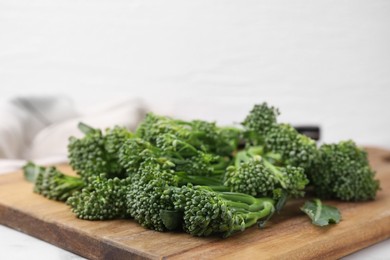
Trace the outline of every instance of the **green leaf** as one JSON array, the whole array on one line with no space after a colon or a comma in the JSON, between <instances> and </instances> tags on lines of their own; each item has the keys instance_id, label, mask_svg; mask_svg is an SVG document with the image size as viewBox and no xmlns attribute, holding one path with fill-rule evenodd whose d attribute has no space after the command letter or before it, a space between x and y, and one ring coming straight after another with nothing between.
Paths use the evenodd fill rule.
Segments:
<instances>
[{"instance_id":1,"label":"green leaf","mask_svg":"<svg viewBox=\"0 0 390 260\"><path fill-rule=\"evenodd\" d=\"M27 181L30 182L34 183L38 175L42 169L42 167L38 166L31 162L28 162L27 164L23 166L24 176Z\"/></svg>"},{"instance_id":2,"label":"green leaf","mask_svg":"<svg viewBox=\"0 0 390 260\"><path fill-rule=\"evenodd\" d=\"M330 224L332 224L339 223L341 219L341 214L339 210L335 207L322 204L321 200L317 199L315 199L311 201L306 201L303 207L301 207L301 210L308 215L314 225L321 226L326 226Z\"/></svg>"},{"instance_id":3,"label":"green leaf","mask_svg":"<svg viewBox=\"0 0 390 260\"><path fill-rule=\"evenodd\" d=\"M78 126L79 130L85 134L91 133L94 132L98 132L101 130L97 129L96 129L82 122L79 122Z\"/></svg>"},{"instance_id":4,"label":"green leaf","mask_svg":"<svg viewBox=\"0 0 390 260\"><path fill-rule=\"evenodd\" d=\"M169 230L175 230L181 227L182 223L181 222L182 217L182 213L178 211L172 210L161 210L160 215L161 218L165 227Z\"/></svg>"}]
</instances>

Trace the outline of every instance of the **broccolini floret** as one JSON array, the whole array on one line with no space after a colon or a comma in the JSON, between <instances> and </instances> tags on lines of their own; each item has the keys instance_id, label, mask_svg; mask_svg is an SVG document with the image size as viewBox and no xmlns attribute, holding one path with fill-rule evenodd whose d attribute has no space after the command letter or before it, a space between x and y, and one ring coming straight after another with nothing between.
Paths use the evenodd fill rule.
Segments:
<instances>
[{"instance_id":1,"label":"broccolini floret","mask_svg":"<svg viewBox=\"0 0 390 260\"><path fill-rule=\"evenodd\" d=\"M127 195L127 213L135 219L142 226L153 230L162 231L167 230L161 217L160 212L164 210L169 210L173 209L173 202L172 202L169 190L170 185L174 185L175 183L173 171L169 169L165 169L161 164L152 159L149 159L143 162L137 174L133 176L133 183Z\"/></svg>"},{"instance_id":2,"label":"broccolini floret","mask_svg":"<svg viewBox=\"0 0 390 260\"><path fill-rule=\"evenodd\" d=\"M28 162L23 168L25 174L31 174L35 175L33 179L35 180L34 187L34 192L35 192L51 200L66 201L68 197L69 197L79 190L81 190L85 185L84 181L78 177L66 175L56 169L56 167L44 167L36 165L32 162Z\"/></svg>"},{"instance_id":3,"label":"broccolini floret","mask_svg":"<svg viewBox=\"0 0 390 260\"><path fill-rule=\"evenodd\" d=\"M267 198L255 198L249 195L245 194L230 192L220 192L214 191L208 187L187 185L180 188L175 188L173 195L175 208L177 210L183 212L183 227L185 231L195 236L208 236L212 234L218 234L226 237L238 232L242 231L249 227L254 225L263 219L268 219L274 212L274 200Z\"/></svg>"},{"instance_id":4,"label":"broccolini floret","mask_svg":"<svg viewBox=\"0 0 390 260\"><path fill-rule=\"evenodd\" d=\"M245 119L242 123L246 130L245 134L247 137L253 144L258 145L263 143L262 137L272 128L277 125L277 118L280 113L278 109L274 107L270 106L265 102L260 104L256 104L249 113Z\"/></svg>"},{"instance_id":5,"label":"broccolini floret","mask_svg":"<svg viewBox=\"0 0 390 260\"><path fill-rule=\"evenodd\" d=\"M347 201L362 201L374 199L379 188L379 181L374 179L375 173L370 167L368 161L366 152L360 148L352 141L343 141L336 144L325 144L320 147L319 152L320 156L316 164L316 169L310 176L315 192L322 198L335 198Z\"/></svg>"},{"instance_id":6,"label":"broccolini floret","mask_svg":"<svg viewBox=\"0 0 390 260\"><path fill-rule=\"evenodd\" d=\"M89 176L105 173L109 178L118 177L122 178L126 177L124 170L119 163L118 152L123 143L128 139L132 138L133 134L123 127L115 127L112 129L107 129L105 136L100 129L95 129L80 122L79 129L86 135L82 138L70 137L68 148L68 153L69 163L72 167L83 179L88 180Z\"/></svg>"},{"instance_id":7,"label":"broccolini floret","mask_svg":"<svg viewBox=\"0 0 390 260\"><path fill-rule=\"evenodd\" d=\"M299 133L290 124L281 124L277 122L277 116L279 115L279 111L275 108L267 105L265 102L259 105L255 105L253 109L242 123L245 128L245 135L249 144L262 145L267 152L271 152L279 154L282 156L282 161L287 165L301 167L308 171L311 169L313 163L317 156L317 149L315 141L306 136Z\"/></svg>"},{"instance_id":8,"label":"broccolini floret","mask_svg":"<svg viewBox=\"0 0 390 260\"><path fill-rule=\"evenodd\" d=\"M94 175L89 177L87 184L83 189L74 193L67 199L67 203L78 218L90 220L101 220L127 217L126 196L130 187L131 182L130 178L120 179L116 177L112 178L107 178L104 173L99 175Z\"/></svg>"},{"instance_id":9,"label":"broccolini floret","mask_svg":"<svg viewBox=\"0 0 390 260\"><path fill-rule=\"evenodd\" d=\"M286 165L290 165L304 168L304 169L309 171L318 155L315 141L304 135L298 133L291 125L285 124L280 124L276 126L271 128L264 137L264 146L266 150L271 151L275 153L279 153Z\"/></svg>"},{"instance_id":10,"label":"broccolini floret","mask_svg":"<svg viewBox=\"0 0 390 260\"><path fill-rule=\"evenodd\" d=\"M246 193L255 196L265 196L272 197L275 199L279 199L282 194L284 194L290 197L303 197L305 187L308 183L308 180L302 168L288 165L286 166L280 166L274 165L266 159L267 155L261 156L252 152L258 149L250 149L239 152L236 157L234 166L229 166L226 171L224 185L228 186L231 191Z\"/></svg>"},{"instance_id":11,"label":"broccolini floret","mask_svg":"<svg viewBox=\"0 0 390 260\"><path fill-rule=\"evenodd\" d=\"M239 129L231 128L223 128L217 127L215 123L200 120L186 121L163 116L159 116L152 113L149 113L137 129L136 133L141 138L154 144L157 142L157 138L163 134L171 134L191 145L197 149L207 153L211 153L223 156L231 156L233 151L237 148L241 132Z\"/></svg>"}]
</instances>

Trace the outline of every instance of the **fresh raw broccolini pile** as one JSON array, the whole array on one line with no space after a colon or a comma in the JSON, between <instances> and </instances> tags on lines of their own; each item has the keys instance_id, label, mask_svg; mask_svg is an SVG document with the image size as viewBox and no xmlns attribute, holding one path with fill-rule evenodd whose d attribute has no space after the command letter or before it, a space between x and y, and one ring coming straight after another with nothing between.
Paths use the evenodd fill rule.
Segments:
<instances>
[{"instance_id":1,"label":"fresh raw broccolini pile","mask_svg":"<svg viewBox=\"0 0 390 260\"><path fill-rule=\"evenodd\" d=\"M26 178L35 180L34 191L50 199L65 201L78 218L90 220L99 220L121 218L132 218L146 228L162 231L181 229L195 236L206 236L217 234L226 237L256 224L261 228L278 211L282 209L287 200L304 196L306 188L311 186L320 198L332 198L350 201L374 200L380 182L374 179L374 173L369 166L366 153L350 140L336 144L327 144L317 147L315 141L297 132L291 125L277 122L279 110L264 103L254 106L240 127L221 127L212 122L198 120L185 121L149 113L134 133L122 127L117 126L104 132L81 123L78 128L85 134L83 138L70 137L68 148L69 163L79 176L67 176L53 167L46 168L29 163L24 167ZM321 225L331 222L336 223L340 220L340 214L334 207L321 207L332 212L321 215L333 217L321 220ZM303 209L310 216L317 205L322 205L317 199L316 203L306 203Z\"/></svg>"}]
</instances>

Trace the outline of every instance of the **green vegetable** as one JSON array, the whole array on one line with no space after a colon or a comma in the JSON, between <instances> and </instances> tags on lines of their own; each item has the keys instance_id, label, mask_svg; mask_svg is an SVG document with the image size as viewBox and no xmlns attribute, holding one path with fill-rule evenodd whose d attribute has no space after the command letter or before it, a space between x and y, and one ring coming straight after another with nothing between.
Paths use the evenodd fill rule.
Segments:
<instances>
[{"instance_id":1,"label":"green vegetable","mask_svg":"<svg viewBox=\"0 0 390 260\"><path fill-rule=\"evenodd\" d=\"M43 171L43 169L42 167L37 165L32 162L28 161L23 167L24 176L26 180L32 183L35 183L35 181L41 171Z\"/></svg>"},{"instance_id":2,"label":"green vegetable","mask_svg":"<svg viewBox=\"0 0 390 260\"><path fill-rule=\"evenodd\" d=\"M133 134L126 129L122 127L117 126L112 129L107 129L105 135L103 135L102 131L91 127L83 123L79 123L79 129L86 135L82 138L70 137L69 141L68 150L69 163L76 172L86 181L90 176L97 175L104 173L110 178L117 177L122 178L126 177L125 171L119 163L118 152L123 143L128 139L132 138Z\"/></svg>"},{"instance_id":3,"label":"green vegetable","mask_svg":"<svg viewBox=\"0 0 390 260\"><path fill-rule=\"evenodd\" d=\"M364 201L374 199L379 188L379 181L374 179L375 173L370 167L368 161L366 152L360 148L352 141L344 141L337 144L325 144L320 147L315 170L310 176L315 191L320 198L334 198L349 201Z\"/></svg>"},{"instance_id":4,"label":"green vegetable","mask_svg":"<svg viewBox=\"0 0 390 260\"><path fill-rule=\"evenodd\" d=\"M93 176L89 177L87 185L81 190L75 192L67 199L66 203L72 208L72 212L75 213L78 218L90 220L102 220L107 219L122 218L126 217L126 197L131 181L129 178L124 179L114 178L107 178L104 173L97 176Z\"/></svg>"},{"instance_id":5,"label":"green vegetable","mask_svg":"<svg viewBox=\"0 0 390 260\"><path fill-rule=\"evenodd\" d=\"M249 140L253 143L258 145L263 143L262 139L273 127L277 126L277 117L281 114L277 108L270 106L264 102L265 103L255 105L242 123L246 130L245 134Z\"/></svg>"},{"instance_id":6,"label":"green vegetable","mask_svg":"<svg viewBox=\"0 0 390 260\"><path fill-rule=\"evenodd\" d=\"M69 197L79 190L81 190L85 185L84 181L78 177L66 175L59 171L54 167L44 167L38 166L31 162L28 162L23 168L25 176L28 180L35 182L34 188L34 192L35 192L49 199L61 201L66 201L68 197Z\"/></svg>"},{"instance_id":7,"label":"green vegetable","mask_svg":"<svg viewBox=\"0 0 390 260\"><path fill-rule=\"evenodd\" d=\"M132 218L145 228L161 231L182 229L193 236L219 235L226 237L255 225L262 228L274 214L282 209L287 200L304 196L306 188L310 187L322 198L333 198L356 201L374 199L380 183L374 179L374 173L368 164L367 155L351 141L322 145L319 149L313 140L297 132L291 125L278 122L279 109L263 103L255 106L242 123L242 128L217 126L214 122L198 120L186 121L149 113L134 134L119 126L102 131L80 123L79 128L84 134L83 138L70 137L68 148L69 163L80 177L67 176L52 167L45 168L29 163L24 167L26 179L35 183L34 191L51 199L65 201L78 218L89 220L100 220L122 218ZM315 225L325 225L340 222L340 214L334 207L323 205L319 199L306 203L302 210L312 218Z\"/></svg>"},{"instance_id":8,"label":"green vegetable","mask_svg":"<svg viewBox=\"0 0 390 260\"><path fill-rule=\"evenodd\" d=\"M220 182L213 178L207 178L201 175L189 175L184 172L178 172L174 170L174 165L160 158L156 158L151 156L143 161L136 172L131 177L133 182L127 195L127 213L140 223L144 227L160 231L168 230L172 229L172 224L166 223L177 222L177 219L171 221L167 220L166 214L161 213L174 210L174 204L173 189L189 183L200 185L208 185L212 188L222 189L227 189L224 187L220 187Z\"/></svg>"},{"instance_id":9,"label":"green vegetable","mask_svg":"<svg viewBox=\"0 0 390 260\"><path fill-rule=\"evenodd\" d=\"M157 146L155 146L149 142L139 138L128 139L121 148L119 152L119 163L126 171L129 176L136 173L142 163L150 158L154 158L166 168L172 168L176 171L181 172L185 172L188 174L208 176L220 176L222 179L222 175L229 161L224 158L212 154L208 154L198 150L190 144L183 141L171 134L163 134L157 138Z\"/></svg>"},{"instance_id":10,"label":"green vegetable","mask_svg":"<svg viewBox=\"0 0 390 260\"><path fill-rule=\"evenodd\" d=\"M174 201L175 209L183 212L184 220L183 228L187 232L196 236L208 236L212 234L220 234L225 237L229 236L237 232L243 231L247 228L257 223L262 219L267 219L274 214L274 201L269 198L256 198L246 194L230 192L218 192L214 191L208 187L189 185L174 189Z\"/></svg>"},{"instance_id":11,"label":"green vegetable","mask_svg":"<svg viewBox=\"0 0 390 260\"><path fill-rule=\"evenodd\" d=\"M135 219L140 224L144 227L160 231L164 231L173 227L169 224L167 229L164 223L167 223L166 219L162 217L161 212L174 209L171 193L169 189L171 185L177 185L178 181L174 177L174 171L168 168L165 168L165 165L154 158L149 158L141 164L136 174L132 175L132 184L129 191L126 196L127 205L126 206L127 214Z\"/></svg>"},{"instance_id":12,"label":"green vegetable","mask_svg":"<svg viewBox=\"0 0 390 260\"><path fill-rule=\"evenodd\" d=\"M293 197L302 197L304 194L304 190L308 182L302 168L291 166L287 166L283 167L274 165L266 159L267 155L263 157L253 152L253 151L262 149L251 149L249 150L240 151L236 156L235 165L227 168L224 185L229 186L231 191L246 193L255 196L265 196L272 197L275 199L279 199L282 194Z\"/></svg>"},{"instance_id":13,"label":"green vegetable","mask_svg":"<svg viewBox=\"0 0 390 260\"><path fill-rule=\"evenodd\" d=\"M280 113L276 108L268 106L265 102L260 105L255 105L242 124L245 128L245 133L246 139L249 144L260 145L264 146L265 152L272 152L280 155L284 163L292 166L301 167L306 170L310 170L314 161L317 157L317 150L315 141L304 135L300 134L290 125L277 123L277 117Z\"/></svg>"},{"instance_id":14,"label":"green vegetable","mask_svg":"<svg viewBox=\"0 0 390 260\"><path fill-rule=\"evenodd\" d=\"M329 205L322 204L321 200L317 199L315 199L311 201L306 201L303 207L301 207L301 210L308 215L314 225L322 227L322 226L326 226L330 224L335 224L340 222L341 218L341 214L337 208Z\"/></svg>"},{"instance_id":15,"label":"green vegetable","mask_svg":"<svg viewBox=\"0 0 390 260\"><path fill-rule=\"evenodd\" d=\"M171 134L191 145L197 149L207 153L211 153L222 156L231 156L233 151L237 148L241 133L240 129L230 128L225 128L217 127L215 123L208 122L200 120L186 121L156 115L150 112L142 123L141 123L136 132L139 137L155 145L158 137L164 134Z\"/></svg>"}]
</instances>

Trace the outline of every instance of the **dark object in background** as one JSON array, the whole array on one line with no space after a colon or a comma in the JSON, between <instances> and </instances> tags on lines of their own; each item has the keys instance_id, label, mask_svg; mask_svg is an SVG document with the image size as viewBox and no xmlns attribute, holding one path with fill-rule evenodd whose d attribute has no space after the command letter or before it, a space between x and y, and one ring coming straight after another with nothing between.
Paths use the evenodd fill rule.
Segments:
<instances>
[{"instance_id":1,"label":"dark object in background","mask_svg":"<svg viewBox=\"0 0 390 260\"><path fill-rule=\"evenodd\" d=\"M309 125L305 125L301 126L294 126L294 127L299 133L307 136L311 138L316 141L319 141L320 139L320 128L319 126Z\"/></svg>"}]
</instances>

